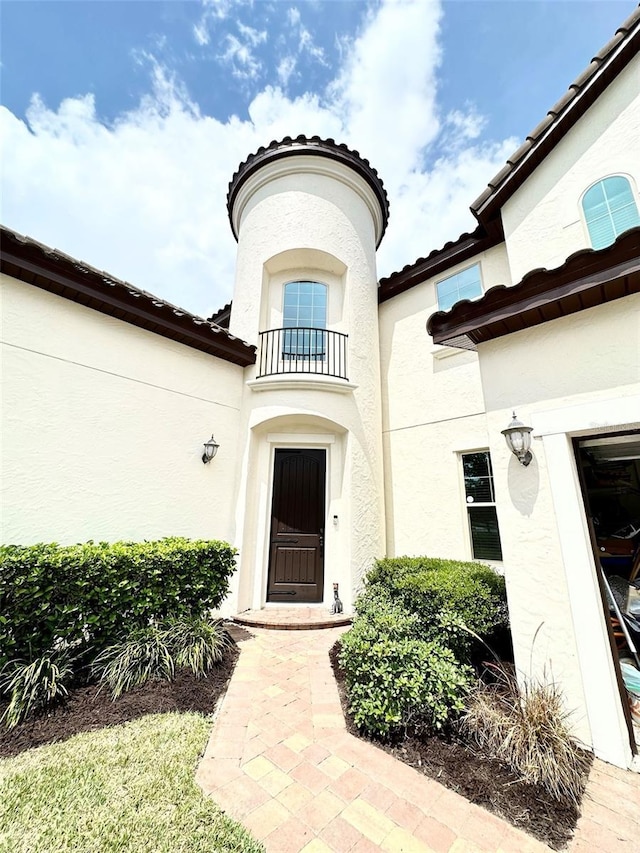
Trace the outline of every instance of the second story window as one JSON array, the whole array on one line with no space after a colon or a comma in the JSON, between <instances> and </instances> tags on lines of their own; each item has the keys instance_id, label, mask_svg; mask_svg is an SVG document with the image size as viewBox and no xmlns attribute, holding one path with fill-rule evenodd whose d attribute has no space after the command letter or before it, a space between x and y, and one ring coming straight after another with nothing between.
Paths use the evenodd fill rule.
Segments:
<instances>
[{"instance_id":1,"label":"second story window","mask_svg":"<svg viewBox=\"0 0 640 853\"><path fill-rule=\"evenodd\" d=\"M283 359L322 359L325 355L325 337L327 306L327 286L318 282L304 281L286 283L284 289L283 312L283 324L282 353Z\"/></svg>"},{"instance_id":2,"label":"second story window","mask_svg":"<svg viewBox=\"0 0 640 853\"><path fill-rule=\"evenodd\" d=\"M475 299L481 297L483 292L480 271L480 264L476 264L440 281L436 285L438 304L438 310L443 311L449 310L455 303L464 299Z\"/></svg>"},{"instance_id":3,"label":"second story window","mask_svg":"<svg viewBox=\"0 0 640 853\"><path fill-rule=\"evenodd\" d=\"M613 243L618 235L631 228L640 224L640 217L632 188L628 179L619 175L603 179L588 189L582 200L582 207L593 249L601 249Z\"/></svg>"}]
</instances>

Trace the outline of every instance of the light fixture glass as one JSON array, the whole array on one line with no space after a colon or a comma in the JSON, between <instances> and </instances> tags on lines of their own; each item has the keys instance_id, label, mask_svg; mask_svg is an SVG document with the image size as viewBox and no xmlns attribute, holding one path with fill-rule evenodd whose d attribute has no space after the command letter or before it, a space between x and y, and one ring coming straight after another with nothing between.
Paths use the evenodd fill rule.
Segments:
<instances>
[{"instance_id":1,"label":"light fixture glass","mask_svg":"<svg viewBox=\"0 0 640 853\"><path fill-rule=\"evenodd\" d=\"M218 450L219 446L212 433L211 438L204 443L204 452L202 456L202 462L205 464L209 463L215 456Z\"/></svg>"},{"instance_id":2,"label":"light fixture glass","mask_svg":"<svg viewBox=\"0 0 640 853\"><path fill-rule=\"evenodd\" d=\"M501 431L505 438L508 447L522 465L528 466L532 459L532 455L530 451L532 427L525 426L522 422L517 419L515 412L513 412L513 419L507 428Z\"/></svg>"}]
</instances>

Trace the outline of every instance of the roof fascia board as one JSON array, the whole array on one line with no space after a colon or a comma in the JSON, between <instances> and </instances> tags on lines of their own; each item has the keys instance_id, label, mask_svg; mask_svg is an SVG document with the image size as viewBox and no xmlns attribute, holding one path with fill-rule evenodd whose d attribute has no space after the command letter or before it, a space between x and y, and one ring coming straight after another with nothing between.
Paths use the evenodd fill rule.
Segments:
<instances>
[{"instance_id":1,"label":"roof fascia board","mask_svg":"<svg viewBox=\"0 0 640 853\"><path fill-rule=\"evenodd\" d=\"M455 337L466 335L476 343L481 343L481 336L471 334L482 328L508 319L525 311L534 310L554 301L615 281L622 277L640 272L640 258L633 261L625 261L611 268L595 272L579 279L563 283L532 296L525 293L521 295L516 302L510 301L508 292L511 288L505 287L505 301L491 309L482 310L462 322L451 324L455 329ZM442 345L446 339L452 339L452 328L443 323L441 329L433 332L433 342Z\"/></svg>"},{"instance_id":2,"label":"roof fascia board","mask_svg":"<svg viewBox=\"0 0 640 853\"><path fill-rule=\"evenodd\" d=\"M556 145L587 111L633 58L637 55L640 41L640 26L636 20L628 37L621 41L595 71L585 85L574 94L563 109L535 140L530 133L525 140L531 141L531 146L516 163L513 163L496 188L489 182L492 192L484 198L486 191L479 196L471 206L471 211L479 222L487 227L493 218L499 215L500 209L518 189ZM569 87L569 91L577 89L581 75ZM545 116L554 116L554 106L548 112ZM565 94L559 103L568 96Z\"/></svg>"},{"instance_id":3,"label":"roof fascia board","mask_svg":"<svg viewBox=\"0 0 640 853\"><path fill-rule=\"evenodd\" d=\"M495 231L492 235L474 232L434 253L428 257L417 261L404 269L385 278L381 279L378 290L378 302L382 303L432 278L445 272L452 267L472 258L504 241L502 231Z\"/></svg>"},{"instance_id":4,"label":"roof fascia board","mask_svg":"<svg viewBox=\"0 0 640 853\"><path fill-rule=\"evenodd\" d=\"M103 292L85 283L78 281L66 274L61 274L38 262L29 261L24 258L3 249L2 254L3 267L6 263L87 297L101 304L121 311L140 321L145 321L156 328L152 330L147 328L140 322L135 322L126 318L118 318L159 335L176 340L176 336L180 338L178 342L237 363L244 367L255 362L255 350L238 339L236 344L229 340L225 332L221 331L219 340L213 340L207 335L202 334L194 322L194 328L187 329L177 322L165 316L160 316L140 306ZM54 293L65 298L64 294L60 294L38 282L21 279L26 283ZM130 299L144 298L144 294L135 295L135 287L128 291ZM127 287L125 283L114 282L113 286ZM201 323L210 328L204 319Z\"/></svg>"}]
</instances>

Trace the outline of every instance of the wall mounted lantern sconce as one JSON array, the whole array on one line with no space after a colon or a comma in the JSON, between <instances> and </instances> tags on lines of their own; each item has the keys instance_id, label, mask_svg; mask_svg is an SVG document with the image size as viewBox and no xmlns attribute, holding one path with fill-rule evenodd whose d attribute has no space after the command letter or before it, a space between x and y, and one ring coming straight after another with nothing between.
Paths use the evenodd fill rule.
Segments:
<instances>
[{"instance_id":1,"label":"wall mounted lantern sconce","mask_svg":"<svg viewBox=\"0 0 640 853\"><path fill-rule=\"evenodd\" d=\"M202 456L202 462L205 464L209 463L215 456L218 450L219 446L212 433L211 439L210 439L204 443L204 452Z\"/></svg>"},{"instance_id":2,"label":"wall mounted lantern sconce","mask_svg":"<svg viewBox=\"0 0 640 853\"><path fill-rule=\"evenodd\" d=\"M526 426L517 419L515 412L513 412L513 419L507 429L500 431L504 436L509 449L523 466L528 466L532 459L532 453L530 452L532 427Z\"/></svg>"}]
</instances>

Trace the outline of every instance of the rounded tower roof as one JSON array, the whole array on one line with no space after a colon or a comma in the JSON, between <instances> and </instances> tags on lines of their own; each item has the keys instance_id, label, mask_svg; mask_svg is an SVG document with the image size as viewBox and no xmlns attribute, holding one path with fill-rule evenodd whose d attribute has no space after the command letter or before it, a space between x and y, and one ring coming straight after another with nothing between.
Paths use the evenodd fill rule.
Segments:
<instances>
[{"instance_id":1,"label":"rounded tower roof","mask_svg":"<svg viewBox=\"0 0 640 853\"><path fill-rule=\"evenodd\" d=\"M358 151L349 149L346 145L337 143L332 139L324 140L317 136L308 137L301 135L295 138L287 136L280 141L273 140L268 146L260 148L239 165L230 182L227 197L227 207L232 231L236 240L238 236L233 214L234 206L241 188L257 172L266 165L282 159L302 155L324 157L346 166L363 178L373 192L379 205L382 219L377 245L379 245L385 232L389 215L389 201L382 181L377 172L366 159L361 157Z\"/></svg>"}]
</instances>

